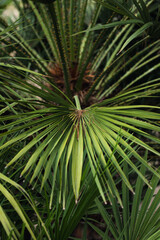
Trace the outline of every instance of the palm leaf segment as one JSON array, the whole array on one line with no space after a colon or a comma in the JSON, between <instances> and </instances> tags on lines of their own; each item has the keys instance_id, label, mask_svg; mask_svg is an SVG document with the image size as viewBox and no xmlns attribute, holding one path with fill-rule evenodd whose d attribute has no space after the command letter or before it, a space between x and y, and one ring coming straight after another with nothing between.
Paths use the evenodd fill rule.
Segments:
<instances>
[{"instance_id":1,"label":"palm leaf segment","mask_svg":"<svg viewBox=\"0 0 160 240\"><path fill-rule=\"evenodd\" d=\"M96 203L99 210L102 215L105 222L107 226L106 232L98 232L96 227L91 223L89 223L93 228L96 231L101 235L102 239L110 238L111 234L115 239L125 238L130 240L137 239L157 239L160 237L159 224L159 210L160 212L159 203L159 197L160 193L158 185L159 179L154 175L151 180L152 189L149 188L144 190L144 183L140 177L138 177L135 186L135 195L131 197L130 196L128 189L124 183L122 183L122 198L124 208L122 210L119 205L111 195L112 201L112 210L106 206L106 209L103 205L97 198ZM129 175L129 169L130 169L126 163L124 163L124 170L127 175ZM145 175L146 169L144 165L140 169ZM114 220L111 220L110 215L110 211L112 211L112 215Z\"/></svg>"},{"instance_id":2,"label":"palm leaf segment","mask_svg":"<svg viewBox=\"0 0 160 240\"><path fill-rule=\"evenodd\" d=\"M124 57L133 52L134 48L141 44L143 40L138 42L119 56L117 55L134 27L126 25L119 33L117 25L110 33L108 39L104 38L106 30L102 30L98 38L91 32L74 36L75 32L81 32L84 28L87 5L88 1L57 1L48 7L28 1L29 5L38 21L50 50L45 46L36 28L32 24L31 26L41 45L44 47L44 53L48 60L44 60L36 50L31 47L21 34L1 20L1 35L7 36L2 38L4 54L12 49L14 44L20 57L14 57L14 64L1 61L0 66L1 84L5 97L1 97L4 103L18 102L14 110L15 115L1 118L2 122L9 121L1 130L9 130L1 135L1 137L18 131L18 135L1 146L1 150L22 141L27 140L27 144L19 152L8 164L8 166L23 158L27 152L33 152L27 161L21 175L28 173L32 182L38 178L42 178L41 188L48 182L51 186L50 207L52 203L55 187L63 189L63 193L60 191L64 198L67 194L68 169L71 168L73 188L76 200L78 200L83 167L89 161L90 167L104 202L109 192L121 201L111 172L114 167L132 192L131 186L121 168L122 159L128 163L147 184L149 184L128 156L128 152L159 177L159 174L148 165L135 150L135 144L143 147L158 155L160 154L131 133L135 133L159 142L159 140L146 133L143 129L159 130L159 126L146 122L150 120L159 120L159 114L142 110L147 106L113 107L117 103L124 105L125 101L130 102L142 96L147 96L159 93L159 78L150 80L147 84L142 84L135 88L131 88L136 83L152 71L145 72L145 65L156 61L160 57L157 53L159 49L159 40L155 41L144 50L140 50L137 56L133 55L124 64ZM116 88L120 87L123 82L134 73L138 74L137 70L141 69L140 74L126 85L124 93L121 89L120 94L110 98L106 98L115 92ZM88 29L95 26L98 18L101 7L96 4ZM124 67L128 68L128 72L116 81L118 75L123 72ZM26 60L33 61L31 70L26 65ZM99 51L95 51L103 38L103 44ZM79 95L75 97L76 107L72 102L73 95ZM155 71L159 66L159 62L151 70ZM83 106L92 105L81 109L79 98ZM24 113L20 113L21 106L25 107ZM53 21L49 21L48 10ZM99 67L103 66L103 70L99 74ZM135 60L139 59L136 65L132 66ZM102 101L99 104L90 105L93 103ZM21 15L25 18L23 10ZM8 72L5 68L13 70ZM32 70L37 69L37 74ZM2 113L6 112L4 107ZM11 97L7 94L11 92Z\"/></svg>"}]
</instances>

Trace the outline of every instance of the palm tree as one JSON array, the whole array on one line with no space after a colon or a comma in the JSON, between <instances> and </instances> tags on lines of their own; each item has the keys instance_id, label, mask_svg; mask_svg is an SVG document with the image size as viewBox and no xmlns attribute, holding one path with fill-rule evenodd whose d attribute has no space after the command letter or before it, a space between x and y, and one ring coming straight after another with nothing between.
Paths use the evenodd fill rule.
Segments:
<instances>
[{"instance_id":1,"label":"palm tree","mask_svg":"<svg viewBox=\"0 0 160 240\"><path fill-rule=\"evenodd\" d=\"M151 36L152 21L145 23L144 19L136 17L128 19L129 15L122 17L108 12L109 19L105 27L98 24L102 7L99 2L92 4L93 8L89 9L91 1L70 0L66 1L48 1L44 4L37 1L23 1L23 6L16 0L16 5L20 12L20 18L9 26L5 20L0 19L0 30L2 55L0 65L1 107L1 144L0 148L2 158L6 166L4 173L16 170L24 180L32 186L32 191L25 185L26 191L31 191L37 202L41 203L38 197L39 193L58 220L53 224L56 230L61 218L61 203L63 209L67 208L70 215L72 208L80 209L79 217L73 223L74 228L80 219L89 205L89 201L94 200L99 191L103 202L111 201L110 195L115 197L122 207L123 203L117 187L117 174L130 191L135 192L126 173L122 166L125 161L150 188L150 183L137 165L138 161L159 179L159 172L140 155L140 149L146 149L160 157L159 152L144 141L148 139L159 144L160 140L150 132L159 131L159 107L150 105L148 99L152 96L158 96L159 91L160 79L157 73L160 66L159 60L160 41ZM32 223L32 231L26 223L28 219L23 207L13 205L14 198L11 202L33 238L34 223ZM94 197L89 193L87 202L81 201L93 181L92 189ZM9 220L5 220L9 230L4 227L9 237L12 226L16 235L17 232ZM132 16L137 16L140 12L138 3L131 10ZM37 213L36 206L25 192L32 209ZM41 237L44 233L48 234L42 219L38 212L38 218L44 228ZM13 174L14 182L20 181L18 188L23 192L19 185L23 185L18 176ZM8 190L2 185L2 193L7 199ZM53 220L49 212L47 224L52 225ZM71 232L64 229L65 231L63 239L67 239ZM11 154L7 160L5 154L11 150ZM74 200L81 207L73 207ZM61 239L59 235L54 235L54 239ZM3 209L1 209L2 214L8 218ZM54 208L57 201L58 208ZM140 32L146 35L141 37ZM87 14L91 9L91 15ZM54 234L59 234L57 230ZM122 20L118 21L119 16Z\"/></svg>"}]
</instances>

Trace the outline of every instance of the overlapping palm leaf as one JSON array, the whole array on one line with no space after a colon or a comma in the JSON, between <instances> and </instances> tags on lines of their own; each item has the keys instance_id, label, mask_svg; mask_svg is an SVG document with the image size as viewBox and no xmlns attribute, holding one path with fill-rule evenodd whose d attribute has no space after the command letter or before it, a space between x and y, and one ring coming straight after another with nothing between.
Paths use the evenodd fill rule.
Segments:
<instances>
[{"instance_id":1,"label":"overlapping palm leaf","mask_svg":"<svg viewBox=\"0 0 160 240\"><path fill-rule=\"evenodd\" d=\"M76 200L78 200L79 194L82 171L84 162L89 160L92 172L103 199L106 202L104 192L110 191L120 199L111 173L108 166L112 165L115 167L128 187L132 190L132 188L121 168L121 162L118 162L117 157L120 156L131 165L140 177L147 183L148 183L144 176L140 172L128 156L126 150L132 153L135 158L144 164L147 168L158 176L160 175L148 165L138 153L134 149L133 143L149 150L158 155L160 154L131 133L135 132L137 134L158 142L160 141L143 130L148 129L155 131L159 131L159 127L154 124L145 122L148 119L159 121L159 114L141 109L149 106L134 106L108 107L92 106L81 110L77 103L77 108L70 104L70 106L52 106L19 114L1 117L2 122L11 121L7 125L1 126L0 130L8 129L8 131L1 134L1 137L7 135L14 133L18 133L18 135L5 143L0 148L1 150L16 144L22 141L26 141L26 145L18 152L8 164L8 166L15 163L24 157L27 152L31 152L29 159L26 161L21 175L28 173L31 178L30 182L42 176L41 188L45 185L46 181L49 180L52 187L50 195L50 204L52 204L54 188L57 182L64 192L63 195L65 196L68 174L68 170L71 163L72 167L72 182ZM134 120L133 116L139 118ZM28 101L28 105L31 103Z\"/></svg>"},{"instance_id":2,"label":"overlapping palm leaf","mask_svg":"<svg viewBox=\"0 0 160 240\"><path fill-rule=\"evenodd\" d=\"M127 16L134 23L135 20L137 20L137 25L139 25L139 29L132 35L133 39L139 35L143 32L145 32L153 37L158 39L159 37L159 25L158 23L160 15L159 14L159 5L158 1L153 1L141 0L139 1L135 0L126 2L122 1L116 2L118 1L110 1L112 0L107 1L95 0L96 2L101 4L108 9L110 9L118 13L123 16ZM156 9L157 9L156 13L156 17L152 18L152 12ZM107 24L102 27L107 27ZM126 40L129 41L131 40Z\"/></svg>"},{"instance_id":3,"label":"overlapping palm leaf","mask_svg":"<svg viewBox=\"0 0 160 240\"><path fill-rule=\"evenodd\" d=\"M137 239L159 239L160 235L159 227L159 213L160 209L159 202L159 193L160 195L159 186L159 180L156 176L152 176L151 183L152 189L145 187L143 182L141 178L137 178L135 186L135 196L130 196L129 192L125 185L122 182L122 198L124 209L119 208L119 204L111 197L112 201L112 205L111 209L108 207L104 207L98 199L96 199L96 203L99 210L106 224L106 230L102 231L94 225L92 223L88 222L93 228L94 230L98 232L102 239L112 239L113 236L115 240L126 239L126 240ZM123 168L125 172L129 178L129 169L127 164L125 163ZM140 170L144 175L146 171L146 168L142 164Z\"/></svg>"},{"instance_id":4,"label":"overlapping palm leaf","mask_svg":"<svg viewBox=\"0 0 160 240\"><path fill-rule=\"evenodd\" d=\"M36 189L32 189L32 185L28 185L28 179L24 180L18 177L14 170L10 170L10 177L6 176L8 175L6 169L2 171L7 173L4 174L0 173L0 188L1 204L0 209L1 217L0 221L4 229L2 229L1 236L2 239L24 239L24 237L31 237L34 239L68 239L83 216L86 211L94 204L95 197L99 195L98 190L94 181L91 173L89 173L87 163L85 169L86 170L83 174L82 187L84 190L80 197L78 204L75 204L75 198L73 193L70 188L67 201L65 205L65 211L59 203L59 192L57 191L54 198L54 204L50 210L49 206L49 202L50 186L46 184L46 185L40 194L39 190L39 186L37 183ZM11 180L13 177L15 181ZM23 181L23 187L21 186Z\"/></svg>"}]
</instances>

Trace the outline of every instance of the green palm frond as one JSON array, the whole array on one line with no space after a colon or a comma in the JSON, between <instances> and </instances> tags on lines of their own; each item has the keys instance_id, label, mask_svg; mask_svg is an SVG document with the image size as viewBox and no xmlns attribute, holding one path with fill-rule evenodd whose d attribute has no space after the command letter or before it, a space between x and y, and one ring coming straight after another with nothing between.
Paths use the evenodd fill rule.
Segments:
<instances>
[{"instance_id":1,"label":"green palm frond","mask_svg":"<svg viewBox=\"0 0 160 240\"><path fill-rule=\"evenodd\" d=\"M141 19L144 23L150 22L151 18L152 7L154 4L154 8L158 8L158 2L154 1L150 0L152 1L140 0L141 1L133 0L127 2L123 1L118 1L120 2L113 0L115 1L107 0L108 1L95 0L96 2L101 4L105 7L114 11L122 15L122 16L126 16L133 20L137 19Z\"/></svg>"},{"instance_id":2,"label":"green palm frond","mask_svg":"<svg viewBox=\"0 0 160 240\"><path fill-rule=\"evenodd\" d=\"M0 184L0 191L3 196L8 200L10 204L15 210L24 224L31 235L33 239L36 239L35 235L33 231L33 230L28 222L28 219L25 212L24 211L21 207L20 205L10 192L10 191L7 190L6 186L3 186L3 184ZM10 236L10 235L13 230L12 238L15 239L19 239L17 238L21 235L20 234L12 222L8 217L2 207L0 209L1 213L4 218L1 218L1 222L8 236ZM4 175L2 174L0 174L0 179L4 181L6 181L15 186L16 188L21 189L21 186L11 180Z\"/></svg>"},{"instance_id":3,"label":"green palm frond","mask_svg":"<svg viewBox=\"0 0 160 240\"><path fill-rule=\"evenodd\" d=\"M1 192L1 204L0 211L3 217L0 221L7 235L4 235L4 239L11 237L14 239L24 238L24 233L25 229L28 229L30 236L34 239L39 239L43 238L50 239L62 239L67 240L83 216L85 211L94 204L94 200L99 194L94 181L86 166L86 173L83 177L82 186L84 190L79 199L78 204L75 204L75 199L72 191L70 191L68 195L68 199L65 205L65 209L62 209L62 207L59 203L59 194L58 190L55 194L54 205L51 210L49 207L49 199L48 194L49 186L46 185L44 189L41 193L38 193L39 186L37 186L37 189L32 189L26 185L25 190L22 186L21 187L22 183L18 184L10 178L3 174L0 174L1 190L6 190ZM26 178L26 182L28 181Z\"/></svg>"},{"instance_id":4,"label":"green palm frond","mask_svg":"<svg viewBox=\"0 0 160 240\"><path fill-rule=\"evenodd\" d=\"M50 204L52 204L53 194L57 177L59 177L58 171L60 166L66 165L65 175L67 172L68 165L71 161L72 167L72 183L76 199L78 200L81 180L82 169L85 159L85 151L90 161L91 167L94 177L98 174L97 179L97 183L105 201L106 201L101 189L105 192L106 184L108 189L120 199L109 168L110 164L114 166L117 170L128 187L133 191L131 186L121 168L121 162L116 161L119 156L129 163L139 176L148 184L148 182L127 155L125 151L132 152L133 156L147 167L151 171L159 177L159 174L133 149L133 144L137 144L141 147L147 149L155 154L159 155L159 153L139 139L133 132L146 138L150 139L159 143L160 141L145 131L146 128L155 131L160 131L160 128L154 124L145 122L147 119L159 121L159 114L143 110L143 108L152 108L154 107L148 106L108 107L92 106L82 110L77 103L77 108L70 105L70 107L60 106L55 106L11 116L1 117L2 121L16 119L1 127L0 130L8 129L8 131L1 134L1 136L9 135L13 133L19 132L18 136L11 139L0 147L1 150L25 140L28 142L12 159L7 166L15 163L22 158L29 151L33 151L21 174L22 176L27 172L32 176L30 182L31 184L43 171L42 188L48 179L52 178L51 182L52 187ZM115 147L117 153L112 153ZM60 178L66 177L62 173ZM54 173L51 177L53 168ZM133 116L138 118L134 120ZM99 169L99 175L96 169ZM105 176L102 182L102 176ZM64 179L60 180L64 183ZM101 183L105 182L105 185ZM112 190L110 187L112 184Z\"/></svg>"},{"instance_id":5,"label":"green palm frond","mask_svg":"<svg viewBox=\"0 0 160 240\"><path fill-rule=\"evenodd\" d=\"M103 206L101 202L96 198L96 203L99 210L106 224L106 232L101 231L95 226L89 222L88 222L93 228L93 229L99 233L103 239L108 239L112 235L116 240L121 239L129 239L127 240L136 239L158 239L160 235L159 230L159 193L160 195L159 188L159 183L158 185L159 179L154 175L151 180L151 184L152 188L145 189L142 179L138 177L135 186L135 195L131 197L128 190L122 182L122 193L123 209L119 209L119 204L111 196L112 206L112 210L108 208ZM128 165L124 162L124 170L129 178L129 170ZM142 164L140 170L144 175L146 171L146 168ZM110 217L109 211L112 211L113 217L113 221Z\"/></svg>"}]
</instances>

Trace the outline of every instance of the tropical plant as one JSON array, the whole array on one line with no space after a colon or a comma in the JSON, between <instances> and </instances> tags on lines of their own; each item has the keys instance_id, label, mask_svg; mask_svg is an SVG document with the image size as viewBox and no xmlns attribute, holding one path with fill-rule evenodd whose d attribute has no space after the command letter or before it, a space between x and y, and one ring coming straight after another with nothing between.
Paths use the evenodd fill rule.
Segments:
<instances>
[{"instance_id":1,"label":"tropical plant","mask_svg":"<svg viewBox=\"0 0 160 240\"><path fill-rule=\"evenodd\" d=\"M104 207L98 198L95 200L98 208L106 224L106 228L105 232L102 231L93 224L89 222L90 226L101 235L102 239L107 240L114 238L115 240L119 239L132 240L139 240L137 239L146 240L155 240L160 238L160 231L159 210L160 212L159 197L160 193L159 188L159 179L154 175L151 180L151 184L152 188L146 188L142 180L138 177L136 181L135 188L135 195L130 196L130 194L124 183L122 181L122 194L123 210L111 195L112 201L111 199L112 205L109 207ZM123 170L125 171L126 175L129 174L129 169L126 163L124 161L124 166ZM145 173L146 169L144 166L141 166L141 172Z\"/></svg>"},{"instance_id":2,"label":"tropical plant","mask_svg":"<svg viewBox=\"0 0 160 240\"><path fill-rule=\"evenodd\" d=\"M127 16L130 20L137 20L137 25L139 25L139 29L135 32L134 33L127 42L128 42L138 36L144 32L145 32L153 38L153 37L157 39L160 37L159 32L160 28L159 23L160 13L159 2L157 1L148 1L142 0L138 1L136 0L126 1L128 2L124 1L106 0L108 1L94 0L98 3L100 3L105 7L114 11L123 16ZM154 17L151 16L154 11ZM154 10L156 9L157 11Z\"/></svg>"},{"instance_id":3,"label":"tropical plant","mask_svg":"<svg viewBox=\"0 0 160 240\"><path fill-rule=\"evenodd\" d=\"M39 187L33 191L25 184L25 189L21 187L22 183L18 184L3 174L0 174L0 178L1 184L0 183L1 200L0 213L1 217L0 220L4 229L4 233L2 229L2 239L11 239L32 239L68 239L71 235L75 228L89 208L94 204L94 200L97 195L98 191L91 175L87 176L87 181L83 178L84 180L82 184L87 184L88 188L83 186L84 190L77 205L75 205L75 200L74 195L72 191L70 191L66 205L65 211L60 207L59 202L59 197L57 193L52 209L49 208L49 197L47 187L40 193L39 191Z\"/></svg>"},{"instance_id":4,"label":"tropical plant","mask_svg":"<svg viewBox=\"0 0 160 240\"><path fill-rule=\"evenodd\" d=\"M123 201L118 191L115 175L118 174L127 188L134 192L133 188L123 167L125 161L147 185L151 186L144 173L137 166L137 161L159 178L159 172L145 160L137 149L137 145L142 149L146 149L160 157L160 153L145 142L145 138L160 144L160 139L152 135L152 131L160 132L159 121L159 107L140 103L139 102L152 96L157 97L160 91L160 79L157 73L160 66L159 60L160 40L149 36L143 37L139 33L133 36L134 23L142 23L142 19L126 19L119 21L114 20L115 14L110 14L110 18L104 29L100 30L101 26L98 22L102 7L99 3L92 6L91 15L87 15L89 11L90 1L85 0L55 1L47 1L45 5L36 1L24 1L22 7L17 0L13 0L20 12L20 19L9 26L4 19L0 19L1 54L0 71L1 124L0 128L1 134L1 163L8 152L12 152L8 159L5 158L6 166L6 171L17 169L18 173L36 190L34 197L41 207L41 202L38 196L46 194L44 198L47 203L47 209L52 208L52 212L59 220L51 216L49 210L45 226L51 225L51 233L55 226L55 234L59 234L59 222L64 222L61 218L61 203L65 210L64 215L71 220L68 214L76 214L73 198L74 193L76 203L80 206L81 211L76 221L72 221L74 228L80 219L89 205L89 201L94 200L92 193L88 194L87 186L94 185L91 189L98 189L104 203L114 195L122 207ZM12 227L17 237L21 234L11 223L1 207L1 212L5 217L8 228L2 223L8 236ZM34 228L34 224L29 228L24 220L26 216L24 209L17 203L19 207L14 206L18 214L22 211L20 216L30 233ZM13 173L13 179L16 183L1 175L1 179L10 183L19 189L21 193L25 191L19 188L23 183L18 184L18 178ZM71 233L71 228L63 228L64 234L63 239L67 239ZM2 185L1 191L5 197L10 196L6 185ZM25 196L34 211L38 212L33 202L25 192ZM42 239L45 231L45 227L38 239ZM44 226L43 221L38 213L39 222ZM86 191L88 197L85 202L83 195ZM54 235L55 239L62 239L60 235ZM81 208L81 198L83 199ZM17 200L12 199L12 203ZM134 43L130 40L134 39Z\"/></svg>"}]
</instances>

